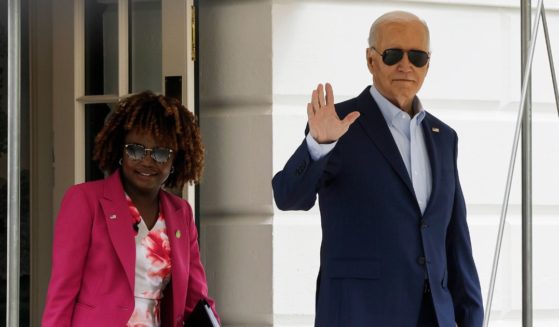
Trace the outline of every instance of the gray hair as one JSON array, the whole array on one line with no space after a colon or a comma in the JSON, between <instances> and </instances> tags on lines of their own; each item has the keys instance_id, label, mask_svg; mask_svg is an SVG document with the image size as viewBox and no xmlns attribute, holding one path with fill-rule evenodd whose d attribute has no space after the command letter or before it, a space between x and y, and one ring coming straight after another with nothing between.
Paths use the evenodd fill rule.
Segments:
<instances>
[{"instance_id":1,"label":"gray hair","mask_svg":"<svg viewBox=\"0 0 559 327\"><path fill-rule=\"evenodd\" d=\"M393 11L384 14L375 20L371 26L368 41L369 47L373 47L377 39L378 32L378 28L384 23L398 21L403 22L407 22L416 20L421 22L425 28L426 34L427 35L428 49L430 49L430 34L428 26L424 20L409 12L403 11Z\"/></svg>"}]
</instances>

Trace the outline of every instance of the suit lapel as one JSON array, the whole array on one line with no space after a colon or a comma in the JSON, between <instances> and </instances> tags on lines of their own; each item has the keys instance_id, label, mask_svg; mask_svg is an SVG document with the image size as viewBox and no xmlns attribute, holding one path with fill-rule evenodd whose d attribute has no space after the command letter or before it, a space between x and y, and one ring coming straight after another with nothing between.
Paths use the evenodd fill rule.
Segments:
<instances>
[{"instance_id":1,"label":"suit lapel","mask_svg":"<svg viewBox=\"0 0 559 327\"><path fill-rule=\"evenodd\" d=\"M173 301L173 315L177 315L185 305L186 301L187 283L189 256L189 236L187 228L187 220L188 216L184 206L174 206L170 198L170 195L161 190L160 195L167 233L169 239L171 250L172 265L171 270L172 281L171 281Z\"/></svg>"},{"instance_id":2,"label":"suit lapel","mask_svg":"<svg viewBox=\"0 0 559 327\"><path fill-rule=\"evenodd\" d=\"M127 206L123 188L120 179L120 173L117 171L105 180L104 191L104 197L101 202L111 241L126 274L132 292L134 292L135 268L136 253L133 229L133 221Z\"/></svg>"},{"instance_id":3,"label":"suit lapel","mask_svg":"<svg viewBox=\"0 0 559 327\"><path fill-rule=\"evenodd\" d=\"M427 213L433 203L432 199L434 198L438 188L440 174L440 159L438 139L439 133L439 127L433 125L432 120L429 114L427 113L421 125L422 125L426 147L427 149L431 170L432 182L432 186L430 198L424 213Z\"/></svg>"},{"instance_id":4,"label":"suit lapel","mask_svg":"<svg viewBox=\"0 0 559 327\"><path fill-rule=\"evenodd\" d=\"M411 180L408 174L400 153L384 118L378 106L370 94L368 86L361 94L358 98L358 109L362 115L357 121L365 131L369 138L377 147L410 191L415 198L415 194Z\"/></svg>"}]
</instances>

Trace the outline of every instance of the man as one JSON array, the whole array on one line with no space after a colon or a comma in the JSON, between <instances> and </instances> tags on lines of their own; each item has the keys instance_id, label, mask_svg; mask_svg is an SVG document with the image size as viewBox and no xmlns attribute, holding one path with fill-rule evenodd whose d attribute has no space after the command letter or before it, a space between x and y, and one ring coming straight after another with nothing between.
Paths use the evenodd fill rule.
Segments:
<instances>
[{"instance_id":1,"label":"man","mask_svg":"<svg viewBox=\"0 0 559 327\"><path fill-rule=\"evenodd\" d=\"M277 206L283 210L309 210L314 204L318 193L322 224L321 264L317 283L316 326L348 327L361 326L403 327L416 326L482 326L483 311L479 280L473 259L466 217L466 208L457 173L457 136L454 130L424 110L417 96L429 68L429 33L426 24L412 13L398 11L385 14L376 20L370 30L369 47L366 51L367 65L373 77L373 85L367 88L357 97L335 105L332 87L326 83L326 98L321 84L312 93L312 99L307 108L308 120L307 137L272 181Z\"/></svg>"}]
</instances>

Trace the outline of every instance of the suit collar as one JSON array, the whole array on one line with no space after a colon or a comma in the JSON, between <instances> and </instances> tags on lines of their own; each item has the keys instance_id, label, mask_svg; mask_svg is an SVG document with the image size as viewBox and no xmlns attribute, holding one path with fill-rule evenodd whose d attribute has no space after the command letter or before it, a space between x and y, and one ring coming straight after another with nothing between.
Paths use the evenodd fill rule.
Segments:
<instances>
[{"instance_id":1,"label":"suit collar","mask_svg":"<svg viewBox=\"0 0 559 327\"><path fill-rule=\"evenodd\" d=\"M187 221L190 216L186 211L186 207L182 202L184 201L175 198L170 194L161 190L160 195L161 207L164 214L168 238L170 243L172 263L171 272L172 280L170 286L172 287L173 307L174 315L177 315L185 305L188 280L188 272L190 249L189 242L190 244Z\"/></svg>"},{"instance_id":2,"label":"suit collar","mask_svg":"<svg viewBox=\"0 0 559 327\"><path fill-rule=\"evenodd\" d=\"M373 144L377 147L411 193L415 199L415 194L412 183L398 149L386 122L381 112L379 107L371 95L369 85L357 98L357 105L361 115L357 121L363 129Z\"/></svg>"},{"instance_id":3,"label":"suit collar","mask_svg":"<svg viewBox=\"0 0 559 327\"><path fill-rule=\"evenodd\" d=\"M103 198L101 202L111 241L126 274L132 293L134 293L136 261L135 237L133 230L133 220L130 214L121 180L121 172L117 171L104 180ZM160 200L171 250L172 266L171 271L172 281L173 311L176 313L180 312L180 307L184 308L186 296L189 256L190 252L187 219L190 215L186 213L186 206L165 191L160 191Z\"/></svg>"},{"instance_id":4,"label":"suit collar","mask_svg":"<svg viewBox=\"0 0 559 327\"><path fill-rule=\"evenodd\" d=\"M372 97L372 90L367 87L357 98L357 105L361 115L358 121L370 139L377 147L399 176L411 193L415 199L415 193L412 183L398 149L382 113L378 105ZM421 123L431 168L432 187L430 198L424 213L425 216L432 206L440 187L441 165L441 138L444 133L444 129L440 126L440 122L427 112L423 111L425 115Z\"/></svg>"},{"instance_id":5,"label":"suit collar","mask_svg":"<svg viewBox=\"0 0 559 327\"><path fill-rule=\"evenodd\" d=\"M111 241L125 272L132 292L134 292L135 270L135 257L136 253L133 228L133 220L128 209L124 191L120 177L120 173L118 170L104 180L104 194L101 200L101 204Z\"/></svg>"},{"instance_id":6,"label":"suit collar","mask_svg":"<svg viewBox=\"0 0 559 327\"><path fill-rule=\"evenodd\" d=\"M423 215L427 214L430 209L433 205L434 199L437 193L440 183L439 179L442 173L440 170L440 138L440 128L431 115L427 114L422 125L423 129L424 137L429 159L431 168L432 187L430 198Z\"/></svg>"},{"instance_id":7,"label":"suit collar","mask_svg":"<svg viewBox=\"0 0 559 327\"><path fill-rule=\"evenodd\" d=\"M403 113L407 114L399 108L392 103L386 98L372 85L369 89L370 93L381 112L387 124L393 123L397 116ZM416 118L416 122L419 126L424 118L426 113L421 102L416 95L413 100L413 104L412 107L414 111L414 117Z\"/></svg>"}]
</instances>

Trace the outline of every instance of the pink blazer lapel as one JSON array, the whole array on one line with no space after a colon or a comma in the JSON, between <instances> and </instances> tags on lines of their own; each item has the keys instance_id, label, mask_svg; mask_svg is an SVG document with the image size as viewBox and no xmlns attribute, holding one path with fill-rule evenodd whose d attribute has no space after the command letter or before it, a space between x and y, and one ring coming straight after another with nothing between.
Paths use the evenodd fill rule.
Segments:
<instances>
[{"instance_id":1,"label":"pink blazer lapel","mask_svg":"<svg viewBox=\"0 0 559 327\"><path fill-rule=\"evenodd\" d=\"M107 225L111 241L118 256L125 272L132 292L134 292L136 251L133 230L133 221L126 203L125 193L120 178L120 173L117 171L107 178L104 185L104 197L100 200Z\"/></svg>"},{"instance_id":2,"label":"pink blazer lapel","mask_svg":"<svg viewBox=\"0 0 559 327\"><path fill-rule=\"evenodd\" d=\"M172 282L171 280L173 299L173 316L181 315L185 308L187 287L189 270L190 254L189 243L190 245L189 234L187 228L187 219L191 219L190 215L186 210L186 206L177 205L177 203L171 199L171 195L161 190L160 199L165 220L168 237L170 242L172 263Z\"/></svg>"}]
</instances>

